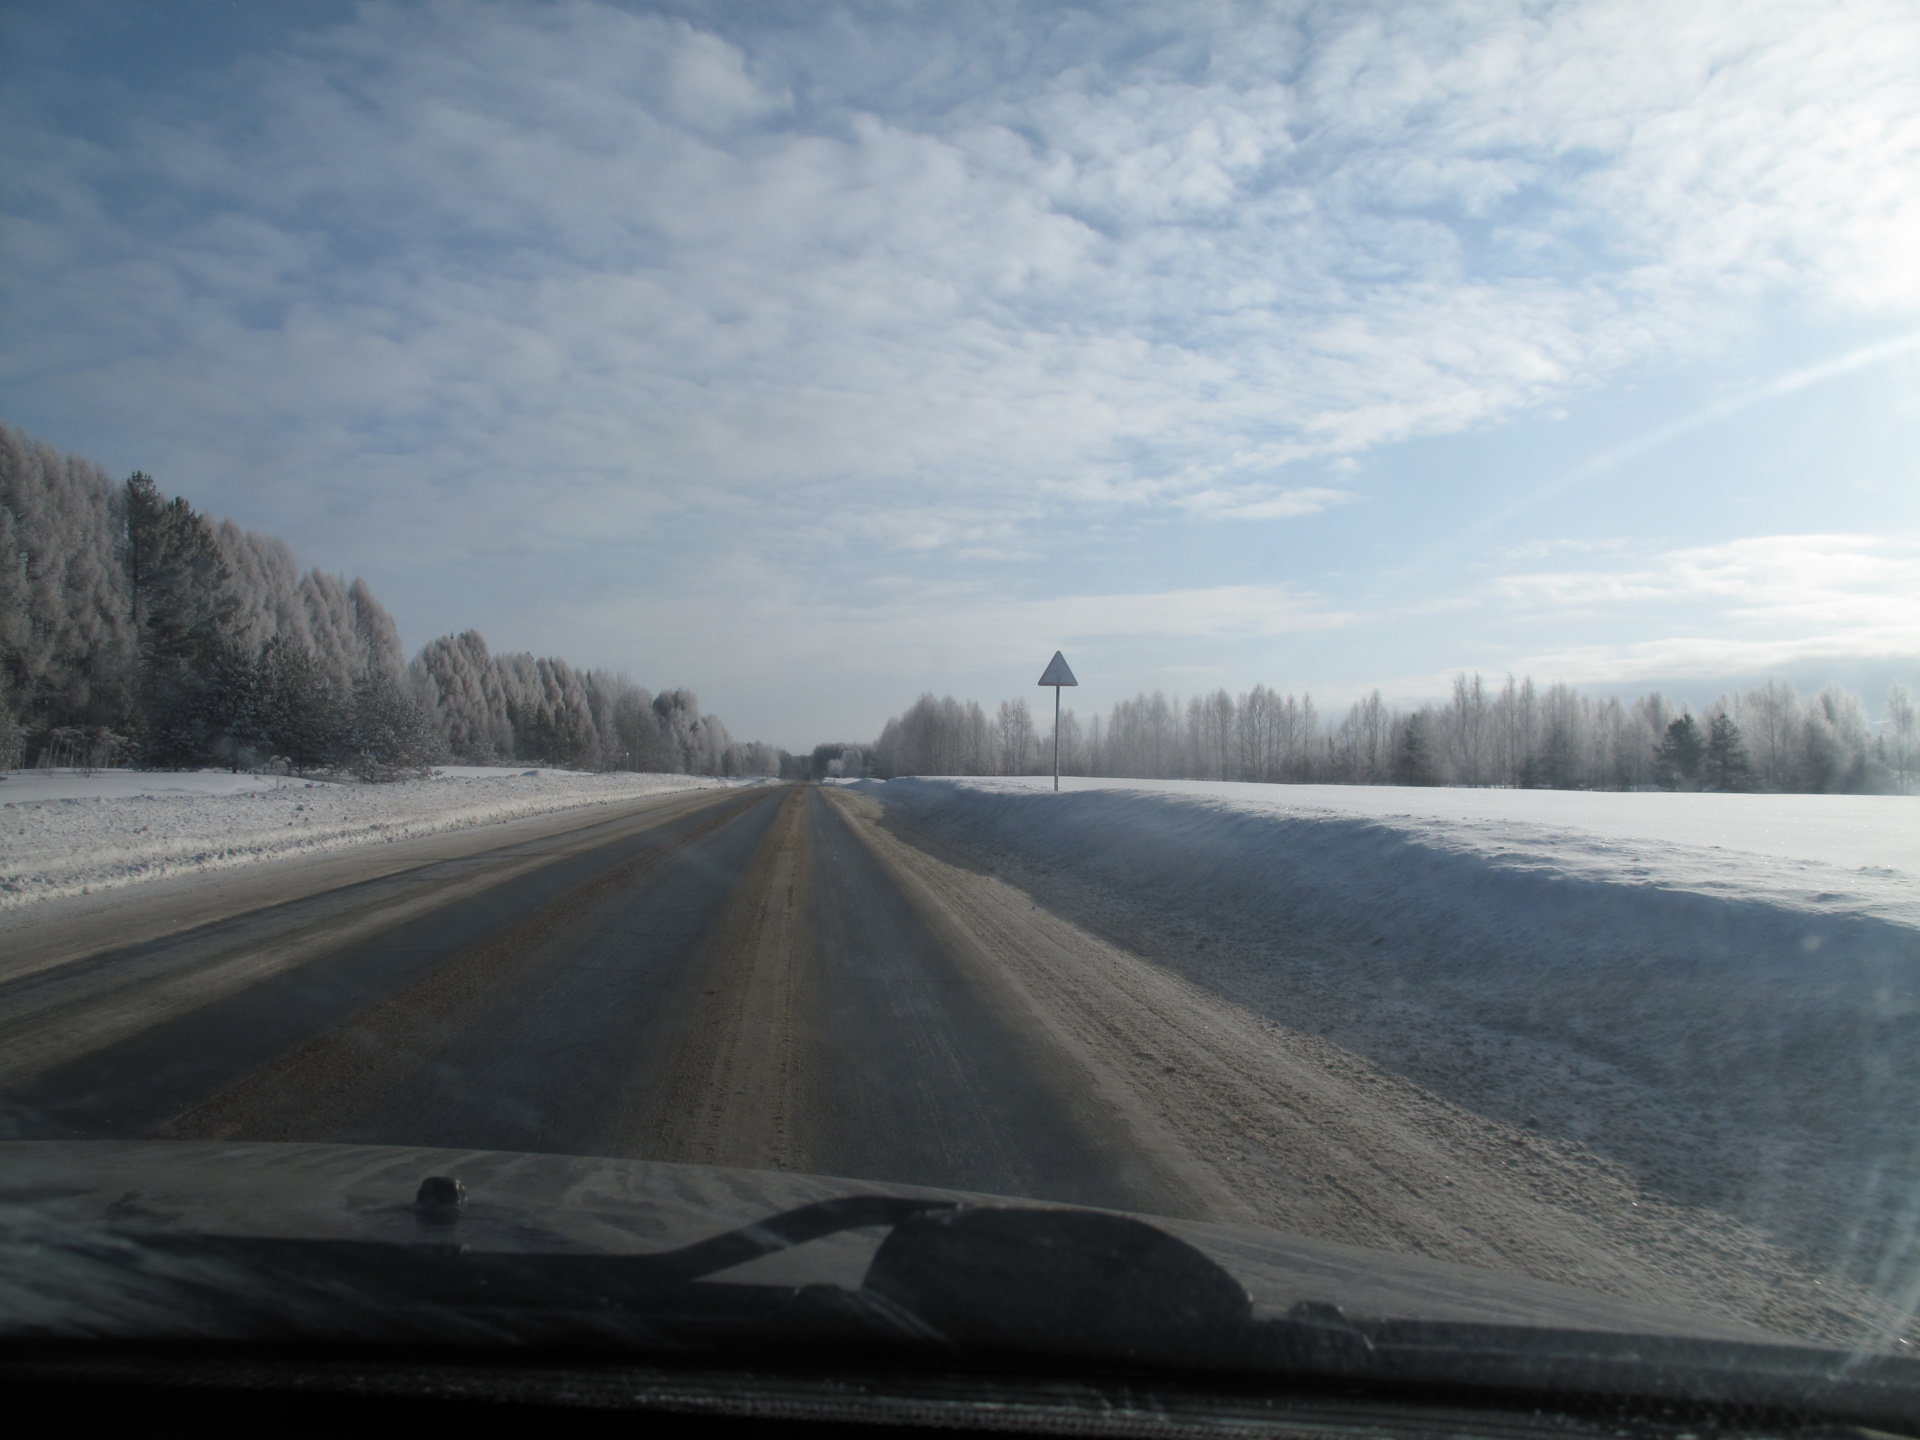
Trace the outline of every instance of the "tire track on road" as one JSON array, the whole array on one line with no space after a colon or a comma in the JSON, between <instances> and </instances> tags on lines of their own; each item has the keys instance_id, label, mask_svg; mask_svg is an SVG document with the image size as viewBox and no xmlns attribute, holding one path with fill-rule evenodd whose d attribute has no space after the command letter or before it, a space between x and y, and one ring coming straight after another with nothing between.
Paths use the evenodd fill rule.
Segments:
<instances>
[{"instance_id":1,"label":"tire track on road","mask_svg":"<svg viewBox=\"0 0 1920 1440\"><path fill-rule=\"evenodd\" d=\"M690 974L690 1020L663 1067L650 1055L623 1082L620 1101L596 1145L604 1154L638 1154L669 1161L770 1169L796 1169L793 1136L796 992L812 962L811 893L814 877L804 823L809 791L795 785L731 895L725 913Z\"/></svg>"},{"instance_id":2,"label":"tire track on road","mask_svg":"<svg viewBox=\"0 0 1920 1440\"><path fill-rule=\"evenodd\" d=\"M966 937L944 926L914 895L912 878L885 860L847 820L837 788L809 789L809 827L814 846L816 952L796 1001L805 1043L795 1075L797 1164L814 1172L1195 1217L1218 1213L1168 1158L1120 1113L1113 1093L1097 1089L1086 1069L1010 997L994 965L981 965Z\"/></svg>"},{"instance_id":3,"label":"tire track on road","mask_svg":"<svg viewBox=\"0 0 1920 1440\"><path fill-rule=\"evenodd\" d=\"M1057 947L1022 921L1030 903L962 906L941 864L879 827L874 802L843 791L828 791L826 803L933 931L968 983L1022 1053L1039 1083L1062 1107L1071 1124L1105 1158L1111 1188L1128 1198L1104 1202L1157 1214L1230 1223L1253 1223L1257 1214L1232 1184L1187 1142L1186 1116L1172 1115L1142 1096L1096 1037L1060 1006L1050 970L1058 959Z\"/></svg>"},{"instance_id":4,"label":"tire track on road","mask_svg":"<svg viewBox=\"0 0 1920 1440\"><path fill-rule=\"evenodd\" d=\"M320 1035L299 1044L157 1128L157 1137L179 1139L320 1140L332 1137L381 1104L449 1044L477 1026L532 979L571 953L634 889L769 798L759 793L722 807L683 831L528 913L488 943L459 954Z\"/></svg>"}]
</instances>

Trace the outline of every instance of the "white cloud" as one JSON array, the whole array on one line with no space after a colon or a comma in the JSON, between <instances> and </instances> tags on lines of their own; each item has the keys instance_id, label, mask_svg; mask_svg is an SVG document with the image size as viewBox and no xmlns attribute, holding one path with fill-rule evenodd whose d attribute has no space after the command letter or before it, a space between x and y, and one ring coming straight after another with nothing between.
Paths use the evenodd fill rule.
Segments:
<instances>
[{"instance_id":1,"label":"white cloud","mask_svg":"<svg viewBox=\"0 0 1920 1440\"><path fill-rule=\"evenodd\" d=\"M1531 620L1544 619L1564 629L1567 621L1604 619L1610 631L1642 637L1554 649L1516 662L1555 676L1596 681L1671 675L1701 676L1751 673L1803 661L1843 658L1920 659L1920 534L1888 536L1818 535L1751 537L1722 544L1673 550L1628 568L1525 573L1502 577L1492 588L1498 603Z\"/></svg>"},{"instance_id":2,"label":"white cloud","mask_svg":"<svg viewBox=\"0 0 1920 1440\"><path fill-rule=\"evenodd\" d=\"M1355 498L1351 491L1319 487L1301 487L1267 495L1254 490L1231 492L1210 489L1190 496L1184 502L1192 513L1213 520L1266 520L1287 519L1311 515L1348 503Z\"/></svg>"},{"instance_id":3,"label":"white cloud","mask_svg":"<svg viewBox=\"0 0 1920 1440\"><path fill-rule=\"evenodd\" d=\"M818 93L834 123L771 127L793 107L777 46L578 2L554 8L367 7L355 22L246 69L260 128L204 118L144 124L128 153L94 159L65 190L81 207L117 165L169 178L185 224L93 222L103 262L81 276L44 248L24 323L54 335L113 336L112 358L84 339L58 346L114 403L200 418L209 408L294 419L348 448L370 424L463 433L484 413L488 446L589 454L613 414L633 415L654 461L631 465L631 483L672 486L677 468L757 489L813 477L877 484L932 468L949 487L1063 487L1146 463L1164 499L1211 486L1222 462L1247 465L1481 425L1672 347L1714 343L1713 307L1729 295L1786 284L1800 302L1841 308L1920 304L1912 235L1920 232L1920 28L1902 8L1689 7L1686 17L1610 2L1532 14L1496 4L1432 15L1319 12L1212 38L1203 72L1083 65L1005 80L938 114L866 111ZM1465 231L1494 216L1499 230L1487 255L1463 252Z\"/></svg>"},{"instance_id":4,"label":"white cloud","mask_svg":"<svg viewBox=\"0 0 1920 1440\"><path fill-rule=\"evenodd\" d=\"M1837 635L1725 639L1675 635L1654 640L1570 647L1524 655L1511 666L1514 671L1584 685L1603 686L1662 680L1715 681L1791 670L1813 663L1826 665L1867 661L1913 661L1911 646L1889 649L1876 648L1873 637L1846 633Z\"/></svg>"},{"instance_id":5,"label":"white cloud","mask_svg":"<svg viewBox=\"0 0 1920 1440\"><path fill-rule=\"evenodd\" d=\"M65 133L25 94L10 101L0 376L57 441L104 434L197 499L369 568L429 567L486 600L466 558L506 542L561 556L588 542L632 545L638 571L747 564L769 592L808 595L909 575L903 624L1009 626L1026 620L955 584L967 565L1028 555L1042 526L1073 534L1116 514L1298 522L1369 494L1299 481L1393 440L1486 428L1641 368L1740 344L1766 305L1823 323L1920 313L1920 19L1906 3L1473 3L1439 8L1301 4L1215 29L1210 11L1151 8L1067 23L1013 9L1013 36L962 11L748 16L731 30L570 0L559 5L364 4L349 21L248 58L200 96L165 92L124 118L113 144ZM1510 600L1565 611L1708 599L1756 637L1855 591L1734 604L1726 565L1668 559L1641 571L1507 581ZM1148 574L1151 601L1089 600L1085 624L1250 626L1272 599L1252 586L1190 591ZM859 625L790 608L740 625ZM659 586L619 604L665 614Z\"/></svg>"}]
</instances>

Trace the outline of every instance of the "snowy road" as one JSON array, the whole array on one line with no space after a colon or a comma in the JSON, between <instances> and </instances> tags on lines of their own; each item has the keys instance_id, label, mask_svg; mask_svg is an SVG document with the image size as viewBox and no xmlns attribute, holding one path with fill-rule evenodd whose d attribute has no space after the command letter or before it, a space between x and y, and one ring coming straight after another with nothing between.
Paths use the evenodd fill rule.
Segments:
<instances>
[{"instance_id":1,"label":"snowy road","mask_svg":"<svg viewBox=\"0 0 1920 1440\"><path fill-rule=\"evenodd\" d=\"M1311 1236L1462 1262L1835 1340L1904 1329L1900 1306L1825 1273L1737 1216L1679 1200L1573 1140L1499 1120L1213 987L1044 900L1044 887L883 811L871 796L833 786L691 792L310 862L278 874L150 893L149 904L80 896L14 919L0 964L0 1136L347 1141L548 1151L785 1169L1095 1204L1191 1218L1263 1223Z\"/></svg>"}]
</instances>

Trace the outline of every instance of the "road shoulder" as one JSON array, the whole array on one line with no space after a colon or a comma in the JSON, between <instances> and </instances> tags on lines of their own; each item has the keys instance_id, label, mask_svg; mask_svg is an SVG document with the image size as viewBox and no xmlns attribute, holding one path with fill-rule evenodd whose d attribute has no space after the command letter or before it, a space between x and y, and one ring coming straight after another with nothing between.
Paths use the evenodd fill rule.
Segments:
<instances>
[{"instance_id":1,"label":"road shoulder","mask_svg":"<svg viewBox=\"0 0 1920 1440\"><path fill-rule=\"evenodd\" d=\"M990 871L991 856L966 867L923 847L872 798L838 790L829 799L912 893L941 916L1035 1013L1156 1131L1176 1137L1197 1168L1225 1189L1236 1212L1290 1233L1513 1272L1625 1298L1713 1313L1782 1333L1849 1341L1902 1326L1895 1308L1862 1289L1813 1273L1764 1233L1709 1208L1676 1205L1642 1189L1627 1171L1576 1145L1475 1114L1320 1038L1287 1028L1084 930Z\"/></svg>"}]
</instances>

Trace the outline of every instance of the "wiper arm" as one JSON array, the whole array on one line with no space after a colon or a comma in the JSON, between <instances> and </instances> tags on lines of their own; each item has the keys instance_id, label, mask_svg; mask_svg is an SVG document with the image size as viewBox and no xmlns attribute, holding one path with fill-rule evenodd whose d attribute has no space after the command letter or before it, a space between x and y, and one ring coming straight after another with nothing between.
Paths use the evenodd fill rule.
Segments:
<instances>
[{"instance_id":1,"label":"wiper arm","mask_svg":"<svg viewBox=\"0 0 1920 1440\"><path fill-rule=\"evenodd\" d=\"M694 1281L782 1250L851 1230L898 1225L932 1211L951 1211L957 1207L950 1202L858 1195L831 1199L802 1206L676 1250L631 1258L644 1264L645 1271L664 1280Z\"/></svg>"}]
</instances>

